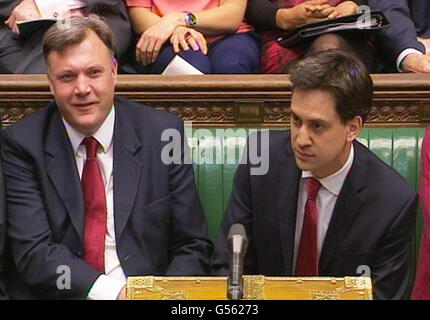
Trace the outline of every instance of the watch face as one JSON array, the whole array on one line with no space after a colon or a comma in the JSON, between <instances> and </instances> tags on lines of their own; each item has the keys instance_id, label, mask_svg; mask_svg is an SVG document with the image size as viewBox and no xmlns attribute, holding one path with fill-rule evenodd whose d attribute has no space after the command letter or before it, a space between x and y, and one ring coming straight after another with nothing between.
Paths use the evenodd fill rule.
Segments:
<instances>
[{"instance_id":1,"label":"watch face","mask_svg":"<svg viewBox=\"0 0 430 320\"><path fill-rule=\"evenodd\" d=\"M196 25L196 18L194 14L190 12L186 12L185 21L187 27L192 28Z\"/></svg>"}]
</instances>

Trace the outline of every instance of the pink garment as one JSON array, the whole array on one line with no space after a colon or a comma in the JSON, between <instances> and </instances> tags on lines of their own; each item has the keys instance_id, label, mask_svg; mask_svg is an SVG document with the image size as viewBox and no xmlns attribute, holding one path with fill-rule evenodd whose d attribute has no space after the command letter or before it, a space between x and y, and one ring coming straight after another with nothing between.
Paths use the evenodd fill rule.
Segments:
<instances>
[{"instance_id":1,"label":"pink garment","mask_svg":"<svg viewBox=\"0 0 430 320\"><path fill-rule=\"evenodd\" d=\"M166 0L126 0L127 7L139 7L150 8L152 12L156 14L161 17L165 15L173 12L177 12L188 11L195 13L218 7L220 4L220 0L176 0L172 1ZM243 21L236 32L237 33L244 33L248 32L253 31L252 27L244 22Z\"/></svg>"},{"instance_id":2,"label":"pink garment","mask_svg":"<svg viewBox=\"0 0 430 320\"><path fill-rule=\"evenodd\" d=\"M417 274L412 299L417 300L430 300L430 128L427 128L425 136L422 144L421 167L421 179L420 198L424 215L424 223L423 234L420 251L420 256Z\"/></svg>"},{"instance_id":3,"label":"pink garment","mask_svg":"<svg viewBox=\"0 0 430 320\"><path fill-rule=\"evenodd\" d=\"M160 16L163 16L169 13L185 11L198 12L214 8L219 6L221 0L176 0L172 1L160 0L126 0L127 6L132 7L140 7L151 8L151 11L155 13Z\"/></svg>"}]
</instances>

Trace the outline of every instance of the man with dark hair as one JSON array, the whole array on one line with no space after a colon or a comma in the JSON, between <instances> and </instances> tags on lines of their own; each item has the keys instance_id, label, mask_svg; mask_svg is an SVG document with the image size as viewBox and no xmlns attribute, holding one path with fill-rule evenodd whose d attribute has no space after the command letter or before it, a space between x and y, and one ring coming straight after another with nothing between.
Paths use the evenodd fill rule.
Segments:
<instances>
[{"instance_id":1,"label":"man with dark hair","mask_svg":"<svg viewBox=\"0 0 430 320\"><path fill-rule=\"evenodd\" d=\"M372 80L361 62L348 54L332 50L314 55L299 62L291 71L293 90L291 105L291 131L270 131L268 153L260 155L269 159L269 168L266 175L252 175L252 165L245 163L238 166L235 177L233 194L224 219L216 248L212 270L214 274L227 274L229 261L226 238L230 225L241 222L245 227L249 242L244 268L244 274L315 276L360 276L363 270L369 270L375 289L375 297L379 299L401 299L408 285L411 256L411 239L414 231L418 196L413 189L402 177L356 140L359 135L371 107L373 91ZM254 144L253 149L268 150L260 145L258 136L250 136L248 146Z\"/></svg>"},{"instance_id":2,"label":"man with dark hair","mask_svg":"<svg viewBox=\"0 0 430 320\"><path fill-rule=\"evenodd\" d=\"M126 293L125 286L127 277L133 275L206 275L209 270L209 260L212 249L207 233L207 224L194 181L192 165L186 164L187 146L175 144L177 154L181 155L181 161L167 162L160 157L167 143L160 140L165 130L175 130L183 137L183 122L175 116L113 96L117 78L117 64L112 51L112 33L105 23L95 16L72 18L70 28L61 29L55 24L46 32L43 46L47 64L49 84L55 100L42 111L19 122L4 130L2 137L2 155L8 207L7 234L13 261L8 267L8 280L10 297L18 299L46 298L79 299L124 299Z\"/></svg>"},{"instance_id":3,"label":"man with dark hair","mask_svg":"<svg viewBox=\"0 0 430 320\"><path fill-rule=\"evenodd\" d=\"M128 14L127 9L123 0L0 0L0 73L10 73L43 74L46 72L42 51L42 38L48 27L34 27L34 32L31 34L20 34L17 25L18 22L27 22L33 20L44 19L65 19L69 16L85 16L91 13L97 14L105 19L107 23L114 32L114 40L117 56L125 65L121 65L122 69L128 72L135 72L126 61L129 53L128 50L134 36ZM65 22L60 20L61 23Z\"/></svg>"}]
</instances>

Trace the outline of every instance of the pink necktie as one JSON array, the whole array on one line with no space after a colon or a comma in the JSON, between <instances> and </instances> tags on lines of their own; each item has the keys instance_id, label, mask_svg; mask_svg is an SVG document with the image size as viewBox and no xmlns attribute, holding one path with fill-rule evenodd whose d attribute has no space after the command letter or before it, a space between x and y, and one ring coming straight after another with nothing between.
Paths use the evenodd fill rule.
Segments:
<instances>
[{"instance_id":1,"label":"pink necktie","mask_svg":"<svg viewBox=\"0 0 430 320\"><path fill-rule=\"evenodd\" d=\"M84 139L83 143L86 147L87 156L82 175L82 183L85 206L85 221L84 244L84 260L95 268L104 273L105 271L105 262L104 258L105 246L105 241L107 226L107 216L106 199L104 183L101 174L97 159L97 151L99 144L97 140L92 137Z\"/></svg>"},{"instance_id":2,"label":"pink necktie","mask_svg":"<svg viewBox=\"0 0 430 320\"><path fill-rule=\"evenodd\" d=\"M319 259L318 254L317 241L318 219L318 211L316 203L316 198L321 185L319 181L314 178L307 179L307 199L305 207L304 219L303 224L300 241L299 250L296 267L295 275L300 276L318 276L318 261Z\"/></svg>"}]
</instances>

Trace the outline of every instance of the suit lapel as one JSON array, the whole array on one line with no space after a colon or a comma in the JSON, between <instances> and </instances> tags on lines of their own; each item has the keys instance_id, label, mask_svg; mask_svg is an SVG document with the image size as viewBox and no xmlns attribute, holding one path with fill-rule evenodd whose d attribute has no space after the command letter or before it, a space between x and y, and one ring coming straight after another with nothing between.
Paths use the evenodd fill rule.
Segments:
<instances>
[{"instance_id":1,"label":"suit lapel","mask_svg":"<svg viewBox=\"0 0 430 320\"><path fill-rule=\"evenodd\" d=\"M279 216L281 244L283 256L284 268L285 275L291 275L293 272L292 268L294 252L295 232L298 194L299 184L301 173L295 163L295 159L292 152L290 143L288 143L286 147L286 161L279 161L279 179L280 177L279 188L280 194L278 212Z\"/></svg>"},{"instance_id":2,"label":"suit lapel","mask_svg":"<svg viewBox=\"0 0 430 320\"><path fill-rule=\"evenodd\" d=\"M46 162L47 173L59 196L63 202L70 217L70 219L80 238L83 244L83 235L85 210L81 185L75 159L70 141L67 136L66 131L62 122L60 114L57 109L54 113L51 121L48 127L45 146Z\"/></svg>"},{"instance_id":3,"label":"suit lapel","mask_svg":"<svg viewBox=\"0 0 430 320\"><path fill-rule=\"evenodd\" d=\"M114 191L114 211L116 239L118 241L124 229L133 207L140 181L143 164L137 156L141 145L137 138L132 126L124 112L119 101L115 101L116 109L116 116L113 141L114 155L113 159Z\"/></svg>"},{"instance_id":4,"label":"suit lapel","mask_svg":"<svg viewBox=\"0 0 430 320\"><path fill-rule=\"evenodd\" d=\"M366 177L365 162L362 158L363 151L362 150L363 147L359 146L355 142L354 147L354 151L355 155L351 170L347 176L335 206L333 212L323 245L320 257L319 270L320 274L324 274L330 261L334 256L342 241L345 236L350 229L353 223L360 212L364 203L360 196L360 192L366 187Z\"/></svg>"}]
</instances>

